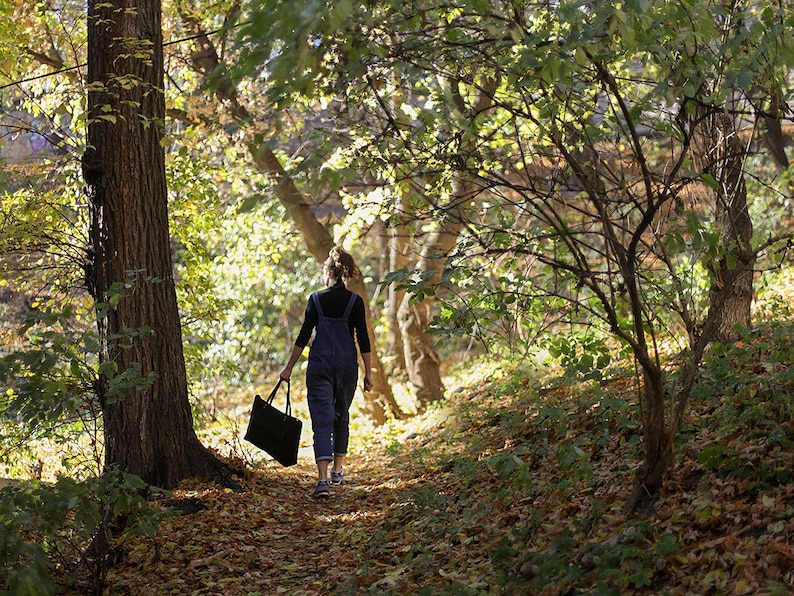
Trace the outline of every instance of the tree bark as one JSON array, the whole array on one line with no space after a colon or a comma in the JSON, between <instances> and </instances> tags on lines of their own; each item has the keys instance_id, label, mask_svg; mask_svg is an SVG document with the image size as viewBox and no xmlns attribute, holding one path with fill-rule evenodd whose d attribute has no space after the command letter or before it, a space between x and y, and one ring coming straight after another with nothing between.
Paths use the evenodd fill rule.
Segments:
<instances>
[{"instance_id":1,"label":"tree bark","mask_svg":"<svg viewBox=\"0 0 794 596\"><path fill-rule=\"evenodd\" d=\"M405 291L398 289L396 283L391 283L388 288L388 318L391 331L390 336L390 346L389 353L393 355L395 359L392 369L397 371L407 372L404 347L399 321L399 312L401 304L405 297ZM404 198L400 197L396 209L397 223L388 228L391 234L389 241L389 267L391 271L399 271L407 266L408 261L406 252L410 235L407 226L399 221L400 214L404 209L403 204Z\"/></svg>"},{"instance_id":2,"label":"tree bark","mask_svg":"<svg viewBox=\"0 0 794 596\"><path fill-rule=\"evenodd\" d=\"M738 135L728 114L718 108L698 103L693 116L693 161L700 170L717 180L713 191L716 213L716 221L720 231L720 259L712 266L713 280L709 295L709 307L713 310L718 301L722 306L713 339L727 343L738 340L737 328L748 328L751 323L751 311L753 296L753 274L756 257L751 245L753 228L747 205L747 193L743 171L746 149Z\"/></svg>"},{"instance_id":3,"label":"tree bark","mask_svg":"<svg viewBox=\"0 0 794 596\"><path fill-rule=\"evenodd\" d=\"M412 303L412 295L405 295L401 301L398 316L409 380L413 386L418 411L423 411L430 403L440 400L444 394L444 387L441 379L440 360L434 346L434 342L427 332L436 296L425 294L420 301ZM471 203L480 190L473 181L474 175L466 168L476 150L477 142L476 135L464 135L459 142L457 170L452 181L449 202L445 205L433 206L444 213L434 229L424 240L416 269L426 275L429 288L437 283L443 271L445 260L456 244L465 222L463 208ZM449 108L469 120L472 129L477 130L477 119L493 106L493 97L499 82L497 78L484 77L480 80L476 96L470 104L460 91L461 80L446 80L451 101Z\"/></svg>"},{"instance_id":4,"label":"tree bark","mask_svg":"<svg viewBox=\"0 0 794 596\"><path fill-rule=\"evenodd\" d=\"M424 295L420 301L412 303L412 295L407 294L403 297L398 313L399 323L404 350L406 367L409 379L413 387L417 408L421 412L431 403L442 399L444 394L444 386L441 378L440 359L435 349L434 341L427 332L435 299L435 295ZM452 205L446 215L446 220L439 223L438 228L425 239L420 257L416 265L416 269L428 275L427 284L432 288L439 280L443 271L445 260L456 244L463 226L462 219L456 207L471 200L477 190L470 181L458 178L453 184Z\"/></svg>"},{"instance_id":5,"label":"tree bark","mask_svg":"<svg viewBox=\"0 0 794 596\"><path fill-rule=\"evenodd\" d=\"M86 277L96 305L101 346L97 391L104 417L105 464L137 475L150 484L170 489L189 476L204 476L235 486L228 470L200 443L194 431L188 393L180 321L173 278L168 223L167 194L162 133L164 115L161 10L160 0L114 0L110 2L88 1L88 115L88 143L83 160L83 171L91 203L90 256Z\"/></svg>"},{"instance_id":6,"label":"tree bark","mask_svg":"<svg viewBox=\"0 0 794 596\"><path fill-rule=\"evenodd\" d=\"M672 444L667 426L666 414L666 400L664 388L660 371L653 371L643 370L644 415L643 428L644 445L645 450L643 463L635 474L633 488L625 506L626 513L631 513L635 511L644 503L655 499L662 486L663 476L672 456Z\"/></svg>"}]
</instances>

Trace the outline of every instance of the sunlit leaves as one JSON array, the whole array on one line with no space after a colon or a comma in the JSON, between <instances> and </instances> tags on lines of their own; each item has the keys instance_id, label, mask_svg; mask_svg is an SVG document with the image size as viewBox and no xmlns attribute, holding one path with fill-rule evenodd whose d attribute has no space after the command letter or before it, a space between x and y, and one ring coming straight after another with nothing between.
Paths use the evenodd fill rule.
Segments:
<instances>
[{"instance_id":1,"label":"sunlit leaves","mask_svg":"<svg viewBox=\"0 0 794 596\"><path fill-rule=\"evenodd\" d=\"M334 44L334 33L350 16L354 5L350 2L339 2L327 5L319 0L306 0L302 2L252 2L250 18L241 29L242 35L253 37L265 43L244 47L244 60L248 68L264 69L267 76L274 84L273 88L275 97L286 99L294 89L312 95L314 87L321 79L324 70L333 64L326 62L327 47ZM285 83L293 89L284 89Z\"/></svg>"}]
</instances>

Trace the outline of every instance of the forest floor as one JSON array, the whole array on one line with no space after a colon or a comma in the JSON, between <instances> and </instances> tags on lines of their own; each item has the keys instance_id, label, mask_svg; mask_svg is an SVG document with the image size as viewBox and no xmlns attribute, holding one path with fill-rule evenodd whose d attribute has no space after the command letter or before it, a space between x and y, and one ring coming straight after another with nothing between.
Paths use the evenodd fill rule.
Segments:
<instances>
[{"instance_id":1,"label":"forest floor","mask_svg":"<svg viewBox=\"0 0 794 596\"><path fill-rule=\"evenodd\" d=\"M266 458L253 463L233 458L243 490L238 492L196 482L187 483L169 496L199 505L198 511L170 516L153 536L129 539L124 560L109 571L105 594L288 595L401 594L789 594L794 592L794 385L792 329L777 328L759 332L731 350L714 352L706 365L662 493L640 511L628 516L623 511L634 471L642 458L636 379L632 371L616 369L598 383L571 376L548 378L524 366L504 365L495 373L484 367L449 385L447 399L422 414L375 429L355 428L346 482L325 501L311 498L315 471L306 442L311 431L305 426L300 464L287 469Z\"/></svg>"}]
</instances>

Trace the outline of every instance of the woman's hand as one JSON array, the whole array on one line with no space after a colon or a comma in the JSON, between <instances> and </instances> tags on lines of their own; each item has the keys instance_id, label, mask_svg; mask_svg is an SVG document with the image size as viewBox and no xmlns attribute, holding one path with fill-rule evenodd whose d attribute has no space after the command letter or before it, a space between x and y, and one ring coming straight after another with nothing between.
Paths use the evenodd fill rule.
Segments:
<instances>
[{"instance_id":1,"label":"woman's hand","mask_svg":"<svg viewBox=\"0 0 794 596\"><path fill-rule=\"evenodd\" d=\"M364 378L363 381L363 388L365 392L371 390L373 386L372 378L371 357L371 353L367 352L362 354Z\"/></svg>"}]
</instances>

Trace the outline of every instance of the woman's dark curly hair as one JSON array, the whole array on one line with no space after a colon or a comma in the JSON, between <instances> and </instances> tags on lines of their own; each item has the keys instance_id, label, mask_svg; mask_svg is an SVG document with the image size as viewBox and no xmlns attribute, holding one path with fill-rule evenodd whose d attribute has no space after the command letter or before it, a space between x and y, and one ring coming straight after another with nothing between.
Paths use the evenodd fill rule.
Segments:
<instances>
[{"instance_id":1,"label":"woman's dark curly hair","mask_svg":"<svg viewBox=\"0 0 794 596\"><path fill-rule=\"evenodd\" d=\"M360 275L360 270L356 265L352 256L346 252L341 247L337 246L329 251L329 255L324 263L323 268L324 272L335 280L341 280L345 282L352 280Z\"/></svg>"}]
</instances>

